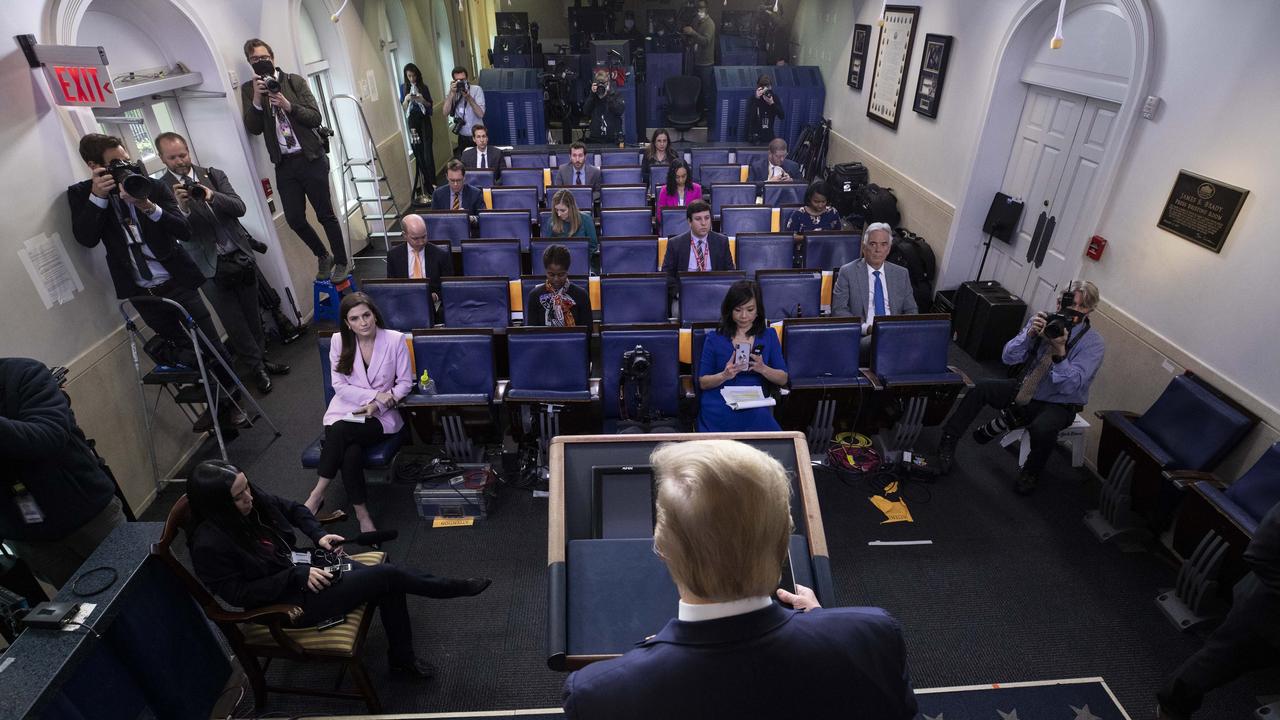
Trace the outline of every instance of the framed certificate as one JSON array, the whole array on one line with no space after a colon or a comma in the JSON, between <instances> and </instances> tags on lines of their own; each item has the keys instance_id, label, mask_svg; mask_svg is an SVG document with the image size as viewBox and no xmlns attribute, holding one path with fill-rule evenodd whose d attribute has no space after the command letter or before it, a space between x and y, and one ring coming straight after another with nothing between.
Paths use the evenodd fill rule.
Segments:
<instances>
[{"instance_id":1,"label":"framed certificate","mask_svg":"<svg viewBox=\"0 0 1280 720\"><path fill-rule=\"evenodd\" d=\"M944 35L926 34L922 60L918 78L913 110L918 113L936 119L953 37Z\"/></svg>"},{"instance_id":2,"label":"framed certificate","mask_svg":"<svg viewBox=\"0 0 1280 720\"><path fill-rule=\"evenodd\" d=\"M884 11L884 23L880 30L877 52L872 76L867 113L868 117L895 130L898 125L906 81L906 73L911 57L915 32L920 7L888 5Z\"/></svg>"},{"instance_id":3,"label":"framed certificate","mask_svg":"<svg viewBox=\"0 0 1280 720\"><path fill-rule=\"evenodd\" d=\"M855 24L847 80L847 85L859 91L863 85L870 39L872 29L870 25Z\"/></svg>"}]
</instances>

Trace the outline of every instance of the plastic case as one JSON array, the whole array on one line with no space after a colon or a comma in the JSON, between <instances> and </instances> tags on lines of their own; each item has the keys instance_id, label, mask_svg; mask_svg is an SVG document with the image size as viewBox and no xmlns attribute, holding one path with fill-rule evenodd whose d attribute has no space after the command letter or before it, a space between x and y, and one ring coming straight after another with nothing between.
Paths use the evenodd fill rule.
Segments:
<instances>
[{"instance_id":1,"label":"plastic case","mask_svg":"<svg viewBox=\"0 0 1280 720\"><path fill-rule=\"evenodd\" d=\"M492 472L488 464L459 464L459 472L447 481L439 482L419 482L414 489L414 502L420 517L428 520L438 517L453 518L472 517L483 519L487 518L489 507L489 489L492 485Z\"/></svg>"}]
</instances>

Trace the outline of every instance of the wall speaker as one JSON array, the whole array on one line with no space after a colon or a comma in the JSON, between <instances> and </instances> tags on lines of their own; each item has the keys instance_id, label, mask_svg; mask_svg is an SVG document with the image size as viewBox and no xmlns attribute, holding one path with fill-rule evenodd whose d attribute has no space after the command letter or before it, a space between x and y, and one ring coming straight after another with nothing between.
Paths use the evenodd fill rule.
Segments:
<instances>
[{"instance_id":1,"label":"wall speaker","mask_svg":"<svg viewBox=\"0 0 1280 720\"><path fill-rule=\"evenodd\" d=\"M1012 243L1012 239L1024 207L1024 202L1012 198L1001 192L997 192L994 197L983 226L983 231L993 237L1007 243Z\"/></svg>"}]
</instances>

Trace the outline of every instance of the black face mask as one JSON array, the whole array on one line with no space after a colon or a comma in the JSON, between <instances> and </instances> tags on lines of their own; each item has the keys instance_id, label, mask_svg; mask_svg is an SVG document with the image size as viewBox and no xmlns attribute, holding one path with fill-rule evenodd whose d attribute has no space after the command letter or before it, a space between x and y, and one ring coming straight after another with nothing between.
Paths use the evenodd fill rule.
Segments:
<instances>
[{"instance_id":1,"label":"black face mask","mask_svg":"<svg viewBox=\"0 0 1280 720\"><path fill-rule=\"evenodd\" d=\"M272 61L268 59L260 59L251 63L251 66L256 74L260 76L271 76L275 74L275 68Z\"/></svg>"}]
</instances>

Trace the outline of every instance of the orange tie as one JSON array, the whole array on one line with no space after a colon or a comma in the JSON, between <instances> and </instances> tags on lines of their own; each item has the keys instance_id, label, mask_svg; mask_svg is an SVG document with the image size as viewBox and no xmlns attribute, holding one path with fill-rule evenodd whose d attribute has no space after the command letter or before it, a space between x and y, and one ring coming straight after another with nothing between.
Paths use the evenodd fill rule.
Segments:
<instances>
[{"instance_id":1,"label":"orange tie","mask_svg":"<svg viewBox=\"0 0 1280 720\"><path fill-rule=\"evenodd\" d=\"M411 250L413 258L413 265L411 273L411 278L416 279L420 279L423 277L422 272L422 262L419 253Z\"/></svg>"},{"instance_id":2,"label":"orange tie","mask_svg":"<svg viewBox=\"0 0 1280 720\"><path fill-rule=\"evenodd\" d=\"M457 210L461 209L460 198L460 193L453 193L452 210Z\"/></svg>"}]
</instances>

